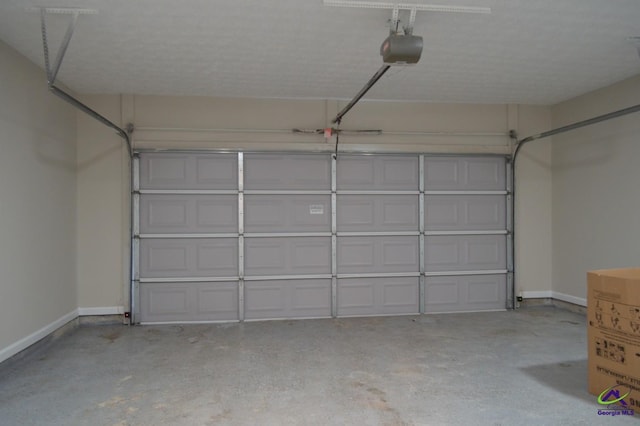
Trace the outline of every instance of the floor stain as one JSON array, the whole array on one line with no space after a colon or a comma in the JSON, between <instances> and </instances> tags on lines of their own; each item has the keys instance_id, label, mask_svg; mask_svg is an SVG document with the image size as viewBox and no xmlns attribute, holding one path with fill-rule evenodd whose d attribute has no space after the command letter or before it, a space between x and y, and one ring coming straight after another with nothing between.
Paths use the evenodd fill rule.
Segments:
<instances>
[{"instance_id":1,"label":"floor stain","mask_svg":"<svg viewBox=\"0 0 640 426\"><path fill-rule=\"evenodd\" d=\"M361 391L360 402L365 405L382 413L384 417L381 424L388 426L408 426L411 425L403 420L399 412L388 403L387 394L382 390L374 386L368 385L360 381L354 381L350 384Z\"/></svg>"},{"instance_id":2,"label":"floor stain","mask_svg":"<svg viewBox=\"0 0 640 426\"><path fill-rule=\"evenodd\" d=\"M351 326L347 323L343 321L339 320L334 320L333 322L336 327L341 328L350 328Z\"/></svg>"},{"instance_id":3,"label":"floor stain","mask_svg":"<svg viewBox=\"0 0 640 426\"><path fill-rule=\"evenodd\" d=\"M220 329L224 329L236 327L238 326L238 323L223 323L216 325L216 328Z\"/></svg>"},{"instance_id":4,"label":"floor stain","mask_svg":"<svg viewBox=\"0 0 640 426\"><path fill-rule=\"evenodd\" d=\"M121 337L121 332L117 331L113 331L113 332L101 334L100 337L104 339L109 341L109 343L113 343L116 340Z\"/></svg>"},{"instance_id":5,"label":"floor stain","mask_svg":"<svg viewBox=\"0 0 640 426\"><path fill-rule=\"evenodd\" d=\"M121 396L115 396L110 399L106 401L104 401L98 404L100 408L111 407L121 404L126 400Z\"/></svg>"},{"instance_id":6,"label":"floor stain","mask_svg":"<svg viewBox=\"0 0 640 426\"><path fill-rule=\"evenodd\" d=\"M221 412L221 413L214 415L210 416L209 421L210 419L211 424L214 424L223 420L226 420L231 418L231 411L230 409L226 409Z\"/></svg>"},{"instance_id":7,"label":"floor stain","mask_svg":"<svg viewBox=\"0 0 640 426\"><path fill-rule=\"evenodd\" d=\"M407 376L415 376L422 377L424 373L424 367L416 364L406 363L408 364L398 364L392 369L392 373L396 375Z\"/></svg>"}]
</instances>

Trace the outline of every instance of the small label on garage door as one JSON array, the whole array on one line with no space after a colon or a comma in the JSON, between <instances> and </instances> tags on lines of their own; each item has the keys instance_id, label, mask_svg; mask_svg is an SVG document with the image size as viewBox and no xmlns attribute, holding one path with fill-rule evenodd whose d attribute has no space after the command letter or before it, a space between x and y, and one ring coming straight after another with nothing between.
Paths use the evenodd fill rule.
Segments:
<instances>
[{"instance_id":1,"label":"small label on garage door","mask_svg":"<svg viewBox=\"0 0 640 426\"><path fill-rule=\"evenodd\" d=\"M309 207L309 211L311 215L320 215L324 214L324 206L322 205L310 205Z\"/></svg>"}]
</instances>

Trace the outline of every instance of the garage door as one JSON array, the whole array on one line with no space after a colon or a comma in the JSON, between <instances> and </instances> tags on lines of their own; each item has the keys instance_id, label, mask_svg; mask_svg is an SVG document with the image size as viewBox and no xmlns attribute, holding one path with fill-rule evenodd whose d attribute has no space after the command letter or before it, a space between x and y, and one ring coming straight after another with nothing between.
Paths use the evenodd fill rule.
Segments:
<instances>
[{"instance_id":1,"label":"garage door","mask_svg":"<svg viewBox=\"0 0 640 426\"><path fill-rule=\"evenodd\" d=\"M508 251L505 159L500 157L432 157L415 155L342 155L336 160L327 154L195 153L141 153L135 161L133 314L135 322L188 322L401 314L496 309L505 309L507 294L507 255Z\"/></svg>"},{"instance_id":2,"label":"garage door","mask_svg":"<svg viewBox=\"0 0 640 426\"><path fill-rule=\"evenodd\" d=\"M337 312L338 316L419 313L420 254L419 235L420 228L419 193L420 163L418 155L402 156L371 156L343 155L337 159Z\"/></svg>"},{"instance_id":3,"label":"garage door","mask_svg":"<svg viewBox=\"0 0 640 426\"><path fill-rule=\"evenodd\" d=\"M424 255L426 280L424 298L425 312L447 312L501 309L506 306L507 300L508 255L510 247L507 229L507 215L506 167L504 158L494 157L425 157L424 173L425 225L424 231L425 247Z\"/></svg>"}]
</instances>

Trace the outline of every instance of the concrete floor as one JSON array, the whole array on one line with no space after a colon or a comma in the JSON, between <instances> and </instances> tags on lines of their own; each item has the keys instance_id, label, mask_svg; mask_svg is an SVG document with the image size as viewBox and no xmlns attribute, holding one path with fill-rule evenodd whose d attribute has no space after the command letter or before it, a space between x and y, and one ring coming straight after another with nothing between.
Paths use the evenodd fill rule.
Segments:
<instances>
[{"instance_id":1,"label":"concrete floor","mask_svg":"<svg viewBox=\"0 0 640 426\"><path fill-rule=\"evenodd\" d=\"M587 393L585 316L557 308L542 305L508 312L222 324L170 326L82 326L55 341L29 351L26 355L0 364L0 425L448 425L580 425L637 423L638 417L598 417L596 398Z\"/></svg>"}]
</instances>

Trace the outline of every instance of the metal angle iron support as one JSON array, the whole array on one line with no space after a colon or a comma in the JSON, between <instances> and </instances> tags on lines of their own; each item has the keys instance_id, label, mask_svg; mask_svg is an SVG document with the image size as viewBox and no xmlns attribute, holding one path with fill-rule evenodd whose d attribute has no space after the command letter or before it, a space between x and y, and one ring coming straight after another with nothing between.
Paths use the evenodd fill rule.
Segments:
<instances>
[{"instance_id":1,"label":"metal angle iron support","mask_svg":"<svg viewBox=\"0 0 640 426\"><path fill-rule=\"evenodd\" d=\"M244 321L245 317L245 311L244 307L245 293L244 276L245 272L244 239L244 157L242 152L237 153L238 169L238 278L238 317L239 321Z\"/></svg>"},{"instance_id":2,"label":"metal angle iron support","mask_svg":"<svg viewBox=\"0 0 640 426\"><path fill-rule=\"evenodd\" d=\"M337 280L337 193L337 159L335 156L331 156L331 234L331 276L331 317L336 318L338 313Z\"/></svg>"},{"instance_id":3,"label":"metal angle iron support","mask_svg":"<svg viewBox=\"0 0 640 426\"><path fill-rule=\"evenodd\" d=\"M507 252L506 254L508 275L507 284L507 297L506 304L507 309L516 309L515 289L513 286L513 276L515 259L514 258L514 242L513 235L514 212L512 200L513 196L512 179L513 168L511 159L507 158L505 162L506 174L507 195L506 196L506 231L507 235L506 248Z\"/></svg>"},{"instance_id":4,"label":"metal angle iron support","mask_svg":"<svg viewBox=\"0 0 640 426\"><path fill-rule=\"evenodd\" d=\"M424 155L419 155L419 268L420 272L419 283L419 313L425 313L425 296L426 280L424 276L425 270L425 202L424 186L425 166Z\"/></svg>"},{"instance_id":5,"label":"metal angle iron support","mask_svg":"<svg viewBox=\"0 0 640 426\"><path fill-rule=\"evenodd\" d=\"M53 69L51 69L49 59L48 50L48 46L45 47L45 64L47 73L48 81L51 85L55 81L70 41L75 29L79 15L79 11L73 11L71 14L71 20L60 45L56 59L53 65ZM44 24L46 13L46 9L42 8L41 11L41 19Z\"/></svg>"},{"instance_id":6,"label":"metal angle iron support","mask_svg":"<svg viewBox=\"0 0 640 426\"><path fill-rule=\"evenodd\" d=\"M327 6L370 9L393 9L425 11L434 12L466 13L487 14L491 14L491 8L487 7L463 6L432 4L402 3L367 1L350 0L323 0L323 4Z\"/></svg>"},{"instance_id":7,"label":"metal angle iron support","mask_svg":"<svg viewBox=\"0 0 640 426\"><path fill-rule=\"evenodd\" d=\"M55 8L40 8L41 28L45 65L45 70L47 77L48 88L53 94L76 107L108 127L116 131L126 143L128 149L129 157L133 157L133 150L129 132L114 123L99 113L55 85L55 81L76 26L79 14L98 13L89 9ZM50 65L48 40L46 25L46 13L60 13L71 14L72 17L58 52L53 70Z\"/></svg>"},{"instance_id":8,"label":"metal angle iron support","mask_svg":"<svg viewBox=\"0 0 640 426\"><path fill-rule=\"evenodd\" d=\"M390 32L394 34L398 25L399 17L399 8L397 4L393 7L392 12L392 16L390 20Z\"/></svg>"},{"instance_id":9,"label":"metal angle iron support","mask_svg":"<svg viewBox=\"0 0 640 426\"><path fill-rule=\"evenodd\" d=\"M410 9L410 14L409 23L407 29L408 34L410 35L413 33L413 29L415 22L417 11L417 5L416 5Z\"/></svg>"},{"instance_id":10,"label":"metal angle iron support","mask_svg":"<svg viewBox=\"0 0 640 426\"><path fill-rule=\"evenodd\" d=\"M132 160L131 171L131 199L130 197L131 206L130 215L131 213L130 258L130 281L129 285L130 313L129 324L137 324L139 313L138 304L140 297L140 290L139 286L140 280L139 272L140 254L140 186L139 166L140 160L139 155L135 155Z\"/></svg>"}]
</instances>

